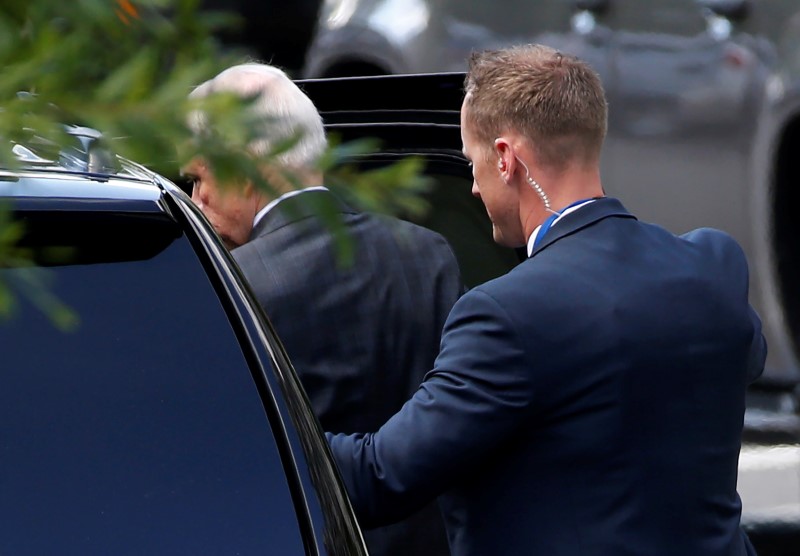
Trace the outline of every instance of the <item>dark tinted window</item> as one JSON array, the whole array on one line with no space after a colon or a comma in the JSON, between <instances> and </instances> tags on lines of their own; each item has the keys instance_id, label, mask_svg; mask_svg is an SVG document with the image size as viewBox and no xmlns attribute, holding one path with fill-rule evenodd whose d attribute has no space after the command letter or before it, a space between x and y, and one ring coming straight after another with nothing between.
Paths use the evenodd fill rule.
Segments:
<instances>
[{"instance_id":1,"label":"dark tinted window","mask_svg":"<svg viewBox=\"0 0 800 556\"><path fill-rule=\"evenodd\" d=\"M22 296L16 316L0 323L0 524L0 554L301 554L303 548L283 469L262 403L222 307L187 239L181 235L165 242L163 225L130 216L125 229L141 241L127 241L118 250L76 250L91 255L78 259L79 264L63 264L47 268L55 295L78 312L80 323L76 331L63 332ZM76 234L75 243L96 241L114 244L102 222L96 222L92 235ZM142 260L123 261L126 245L157 244L157 249L133 249ZM9 283L21 278L21 269L0 269L0 280ZM81 214L61 224L79 226Z\"/></svg>"},{"instance_id":2,"label":"dark tinted window","mask_svg":"<svg viewBox=\"0 0 800 556\"><path fill-rule=\"evenodd\" d=\"M481 201L471 195L472 180L452 172L448 172L446 166L439 164L431 164L428 176L433 179L433 186L427 197L431 209L422 217L413 219L418 223L440 233L448 240L459 263L462 279L468 287L476 286L506 273L520 262L520 254L513 249L503 247L494 242L492 235L492 224Z\"/></svg>"}]
</instances>

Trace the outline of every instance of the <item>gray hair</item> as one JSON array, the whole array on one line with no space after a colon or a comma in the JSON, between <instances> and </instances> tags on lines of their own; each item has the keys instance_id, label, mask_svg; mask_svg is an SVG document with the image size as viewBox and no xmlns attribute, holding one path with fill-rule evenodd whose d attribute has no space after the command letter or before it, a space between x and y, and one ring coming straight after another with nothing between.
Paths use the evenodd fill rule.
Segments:
<instances>
[{"instance_id":1,"label":"gray hair","mask_svg":"<svg viewBox=\"0 0 800 556\"><path fill-rule=\"evenodd\" d=\"M251 107L256 118L263 121L263 133L248 146L251 153L257 156L267 154L276 143L298 136L297 142L288 150L277 155L278 164L295 169L302 169L312 167L328 147L321 116L311 101L284 72L275 67L259 63L247 63L230 67L193 90L189 96L193 99L200 99L216 93L227 92L243 97L258 96ZM189 126L197 133L207 125L204 113L196 112L190 116Z\"/></svg>"}]
</instances>

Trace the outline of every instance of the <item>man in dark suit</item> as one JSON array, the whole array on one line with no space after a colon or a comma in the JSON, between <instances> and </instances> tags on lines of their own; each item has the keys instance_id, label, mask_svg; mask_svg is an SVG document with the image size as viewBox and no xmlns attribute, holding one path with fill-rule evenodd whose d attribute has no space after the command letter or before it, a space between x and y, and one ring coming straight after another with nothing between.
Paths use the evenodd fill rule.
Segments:
<instances>
[{"instance_id":1,"label":"man in dark suit","mask_svg":"<svg viewBox=\"0 0 800 556\"><path fill-rule=\"evenodd\" d=\"M437 361L412 399L375 433L327 435L358 515L367 525L392 522L440 495L453 555L639 556L670 555L734 556L753 553L740 525L741 504L736 487L746 385L762 372L766 351L760 321L748 303L748 271L743 252L729 235L706 228L678 237L657 226L640 222L617 200L605 197L598 170L608 108L598 76L584 63L545 47L533 45L477 54L471 58L461 122L464 153L473 166L473 193L482 199L492 220L495 241L511 247L527 246L529 258L506 275L471 290L457 302L447 320Z\"/></svg>"},{"instance_id":2,"label":"man in dark suit","mask_svg":"<svg viewBox=\"0 0 800 556\"><path fill-rule=\"evenodd\" d=\"M250 149L257 155L268 151L270 144L301 133L301 139L275 161L281 172L264 168L272 178L290 170L306 187L297 190L286 187L276 199L247 183L244 188L221 188L211 167L203 160L194 160L183 172L194 181L192 197L224 239L276 330L308 394L314 410L325 430L353 432L378 428L414 393L436 357L443 323L462 290L459 269L449 245L440 235L411 223L359 212L347 206L326 188L314 164L327 148L322 120L308 97L280 70L263 64L247 64L230 68L192 92L195 99L218 91L257 97L251 107L255 118L264 118L270 126ZM433 503L403 523L364 533L371 555L446 555L447 544L439 508ZM341 261L331 228L316 216L334 211L353 245L353 261ZM281 189L281 180L274 180L272 186Z\"/></svg>"}]
</instances>

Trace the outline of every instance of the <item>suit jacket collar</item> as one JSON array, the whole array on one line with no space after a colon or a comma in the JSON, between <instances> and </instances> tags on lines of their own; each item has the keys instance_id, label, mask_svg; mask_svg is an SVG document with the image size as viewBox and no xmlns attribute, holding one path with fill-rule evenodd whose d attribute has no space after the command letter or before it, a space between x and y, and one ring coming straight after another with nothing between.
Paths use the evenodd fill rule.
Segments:
<instances>
[{"instance_id":1,"label":"suit jacket collar","mask_svg":"<svg viewBox=\"0 0 800 556\"><path fill-rule=\"evenodd\" d=\"M601 220L610 217L637 218L626 210L618 199L607 197L602 197L565 216L549 230L540 243L532 252L530 257L532 257L560 239L573 234Z\"/></svg>"},{"instance_id":2,"label":"suit jacket collar","mask_svg":"<svg viewBox=\"0 0 800 556\"><path fill-rule=\"evenodd\" d=\"M325 219L325 215L357 213L333 193L327 190L313 190L304 192L283 200L272 208L258 223L251 232L249 240L267 234L287 225L312 216L319 216Z\"/></svg>"}]
</instances>

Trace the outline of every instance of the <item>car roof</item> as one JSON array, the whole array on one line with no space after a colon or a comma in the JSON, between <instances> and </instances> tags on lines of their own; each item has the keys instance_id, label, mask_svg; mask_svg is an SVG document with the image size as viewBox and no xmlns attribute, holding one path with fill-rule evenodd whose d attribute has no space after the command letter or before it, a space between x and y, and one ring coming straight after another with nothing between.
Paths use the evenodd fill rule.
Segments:
<instances>
[{"instance_id":1,"label":"car roof","mask_svg":"<svg viewBox=\"0 0 800 556\"><path fill-rule=\"evenodd\" d=\"M12 152L19 164L13 168L0 168L0 197L20 199L74 200L157 201L161 196L165 180L155 173L138 164L117 156L103 146L101 134L95 130L76 126L67 126L67 130L74 143L55 149L52 144L34 137L29 142L12 144Z\"/></svg>"},{"instance_id":2,"label":"car roof","mask_svg":"<svg viewBox=\"0 0 800 556\"><path fill-rule=\"evenodd\" d=\"M155 181L146 181L135 178L125 178L117 176L71 172L55 169L36 170L32 171L24 169L18 171L0 170L0 197L25 198L47 198L53 200L61 198L93 200L98 199L144 201L155 201L160 198L162 191Z\"/></svg>"}]
</instances>

